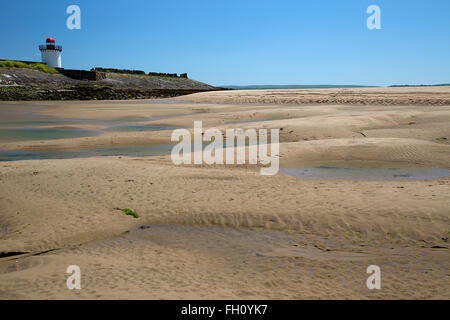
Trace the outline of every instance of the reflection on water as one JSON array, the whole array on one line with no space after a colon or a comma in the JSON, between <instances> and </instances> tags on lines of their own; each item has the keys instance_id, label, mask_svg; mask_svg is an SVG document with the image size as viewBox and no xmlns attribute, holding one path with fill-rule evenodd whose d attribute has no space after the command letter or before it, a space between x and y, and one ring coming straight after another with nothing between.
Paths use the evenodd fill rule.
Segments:
<instances>
[{"instance_id":1,"label":"reflection on water","mask_svg":"<svg viewBox=\"0 0 450 320\"><path fill-rule=\"evenodd\" d=\"M0 142L24 141L29 140L49 140L69 138L78 138L83 137L94 136L100 134L100 132L94 130L72 129L39 128L35 127L28 127L24 128L0 128Z\"/></svg>"},{"instance_id":2,"label":"reflection on water","mask_svg":"<svg viewBox=\"0 0 450 320\"><path fill-rule=\"evenodd\" d=\"M233 124L244 123L261 122L272 121L279 120L281 119L266 119L258 120L246 119L248 120L243 120L235 121L225 122L225 124Z\"/></svg>"},{"instance_id":3,"label":"reflection on water","mask_svg":"<svg viewBox=\"0 0 450 320\"><path fill-rule=\"evenodd\" d=\"M135 157L158 156L169 155L174 145L160 145L156 146L132 146L109 148L101 148L85 149L69 150L47 151L38 151L34 152L14 150L0 150L0 161L36 160L37 159L60 159L83 158L101 156L124 156ZM192 152L196 151L198 146L200 145L192 143L191 148ZM238 143L235 139L233 147L244 146L244 144ZM204 149L211 143L205 142L201 144L201 148ZM249 146L249 140L245 141L245 146ZM223 148L227 148L228 147L224 141Z\"/></svg>"},{"instance_id":4,"label":"reflection on water","mask_svg":"<svg viewBox=\"0 0 450 320\"><path fill-rule=\"evenodd\" d=\"M4 150L0 150L0 161L34 160L41 159L60 159L83 158L101 156L129 156L134 157L157 156L170 154L172 146L170 145L163 145L161 146L136 146L128 147L106 148L85 149L73 150L48 151L30 152L26 151Z\"/></svg>"},{"instance_id":5,"label":"reflection on water","mask_svg":"<svg viewBox=\"0 0 450 320\"><path fill-rule=\"evenodd\" d=\"M130 118L125 117L123 118L110 118L98 119L76 118L49 116L45 116L29 112L6 112L2 109L0 109L1 113L0 122L0 127L25 127L30 126L71 125L78 125L82 124L87 125L103 125L107 126L116 125L124 123L154 121L175 117L187 116L191 114L186 114L166 115L155 117L145 118L147 117L137 118L136 117Z\"/></svg>"},{"instance_id":6,"label":"reflection on water","mask_svg":"<svg viewBox=\"0 0 450 320\"><path fill-rule=\"evenodd\" d=\"M173 104L192 105L199 105L212 104L209 102L196 102L188 101L166 100L145 100L143 101L137 101L137 103L141 103L156 104Z\"/></svg>"},{"instance_id":7,"label":"reflection on water","mask_svg":"<svg viewBox=\"0 0 450 320\"><path fill-rule=\"evenodd\" d=\"M178 129L182 127L162 126L156 126L138 125L120 124L118 125L112 126L105 129L105 131L122 132L132 132L151 131L172 130Z\"/></svg>"},{"instance_id":8,"label":"reflection on water","mask_svg":"<svg viewBox=\"0 0 450 320\"><path fill-rule=\"evenodd\" d=\"M40 115L35 112L46 107L42 106L13 104L15 105L4 104L0 104L0 142L8 142L36 140L50 140L68 138L75 138L99 135L104 131L126 132L137 131L146 131L173 130L180 127L160 126L134 125L131 123L140 122L148 122L195 114L199 114L197 112L186 114L164 115L156 117L146 118L147 117L138 118L134 117L132 118L92 119L59 117ZM100 130L90 130L55 128L42 128L42 126L57 126L70 126L84 125L105 126Z\"/></svg>"},{"instance_id":9,"label":"reflection on water","mask_svg":"<svg viewBox=\"0 0 450 320\"><path fill-rule=\"evenodd\" d=\"M370 180L374 181L393 180L419 180L432 179L450 176L450 171L443 169L411 168L373 168L351 167L329 166L322 165L318 166L313 166L293 168L283 168L278 172L305 179L328 180Z\"/></svg>"},{"instance_id":10,"label":"reflection on water","mask_svg":"<svg viewBox=\"0 0 450 320\"><path fill-rule=\"evenodd\" d=\"M180 117L198 113L164 115L150 118L135 118L92 119L74 118L67 118L42 115L35 113L39 110L48 107L28 104L0 104L0 142L30 141L75 138L94 136L98 135L105 131L121 132L144 131L173 130L181 127L142 125L142 122L153 121L175 117ZM132 146L130 147L102 148L56 151L26 152L22 151L0 150L0 161L7 161L37 159L56 159L79 158L98 156L152 156L169 154L172 146ZM73 126L80 125L92 125L104 127L98 130L89 130L73 128L61 128L69 125ZM53 128L47 128L41 126L53 126ZM155 103L161 103L166 101L155 101Z\"/></svg>"}]
</instances>

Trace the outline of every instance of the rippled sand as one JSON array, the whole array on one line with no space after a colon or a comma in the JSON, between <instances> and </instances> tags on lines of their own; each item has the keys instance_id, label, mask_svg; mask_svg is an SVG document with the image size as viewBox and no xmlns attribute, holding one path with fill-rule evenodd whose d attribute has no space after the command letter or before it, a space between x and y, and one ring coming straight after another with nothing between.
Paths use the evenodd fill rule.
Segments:
<instances>
[{"instance_id":1,"label":"rippled sand","mask_svg":"<svg viewBox=\"0 0 450 320\"><path fill-rule=\"evenodd\" d=\"M403 298L448 299L450 290L448 241L450 225L449 199L450 179L382 181L301 179L287 175L261 176L257 166L174 166L168 155L154 157L94 157L82 159L32 160L0 163L0 252L9 253L0 258L0 298L53 298L220 299L225 298L248 299L257 298L280 299L376 299ZM238 102L212 103L218 93L202 94L185 97L186 101L201 99L204 103L158 103L144 101L47 103L46 107L35 111L42 115L98 119L128 117L145 119L159 116L182 115L151 121L151 125L191 127L194 120L203 120L203 127L234 128L280 128L280 160L283 167L309 166L329 161L379 163L394 167L450 169L450 145L443 137L450 138L450 106L336 105L304 105L238 104L244 92L225 92ZM171 130L138 132L106 132L98 136L47 141L17 141L0 144L0 150L56 150L169 143ZM80 265L82 273L82 290L70 291L65 286L67 265ZM382 290L371 291L366 288L366 267L372 264L380 266L382 274ZM135 208L139 214L138 220L124 215L115 208ZM225 123L244 120L268 120L236 123ZM144 120L137 123L147 126L150 122ZM92 129L90 123L83 128Z\"/></svg>"}]
</instances>

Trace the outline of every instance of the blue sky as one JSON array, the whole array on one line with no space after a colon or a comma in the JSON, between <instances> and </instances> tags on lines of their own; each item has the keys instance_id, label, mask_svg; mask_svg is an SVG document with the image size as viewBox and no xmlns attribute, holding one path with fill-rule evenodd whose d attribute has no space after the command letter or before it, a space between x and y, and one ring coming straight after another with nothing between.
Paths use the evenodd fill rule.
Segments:
<instances>
[{"instance_id":1,"label":"blue sky","mask_svg":"<svg viewBox=\"0 0 450 320\"><path fill-rule=\"evenodd\" d=\"M0 13L0 58L31 60L41 60L37 46L44 43L47 36L52 36L63 48L62 60L64 68L89 69L94 66L136 69L147 71L178 73L187 72L191 78L216 85L283 84L351 84L372 85L449 83L450 79L450 0L341 0L276 0L229 0L163 0L93 0L43 0L37 1L23 0L3 1ZM81 30L68 30L66 8L72 4L80 5L82 15ZM369 30L366 26L367 6L377 4L381 9L381 30Z\"/></svg>"}]
</instances>

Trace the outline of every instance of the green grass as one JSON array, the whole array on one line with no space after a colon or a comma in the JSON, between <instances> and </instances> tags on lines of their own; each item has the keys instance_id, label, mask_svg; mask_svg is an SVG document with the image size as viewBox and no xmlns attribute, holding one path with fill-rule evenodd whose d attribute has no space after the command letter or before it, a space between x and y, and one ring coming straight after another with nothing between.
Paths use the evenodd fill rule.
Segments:
<instances>
[{"instance_id":1,"label":"green grass","mask_svg":"<svg viewBox=\"0 0 450 320\"><path fill-rule=\"evenodd\" d=\"M37 70L43 72L52 74L57 73L57 70L48 66L44 64L40 63L27 64L22 62L16 61L7 60L5 61L0 61L0 68L25 68Z\"/></svg>"},{"instance_id":2,"label":"green grass","mask_svg":"<svg viewBox=\"0 0 450 320\"><path fill-rule=\"evenodd\" d=\"M119 209L126 215L127 215L131 216L135 218L138 218L139 217L138 213L134 210L129 208L124 208L126 209Z\"/></svg>"},{"instance_id":3,"label":"green grass","mask_svg":"<svg viewBox=\"0 0 450 320\"><path fill-rule=\"evenodd\" d=\"M445 141L448 139L445 137L439 137L441 138L436 138L436 140L441 141Z\"/></svg>"},{"instance_id":4,"label":"green grass","mask_svg":"<svg viewBox=\"0 0 450 320\"><path fill-rule=\"evenodd\" d=\"M410 122L406 125L413 125L417 123L414 122Z\"/></svg>"},{"instance_id":5,"label":"green grass","mask_svg":"<svg viewBox=\"0 0 450 320\"><path fill-rule=\"evenodd\" d=\"M189 79L183 78L179 78L169 77L161 76L147 75L148 78L158 79L162 80L177 81L182 81L191 80Z\"/></svg>"}]
</instances>

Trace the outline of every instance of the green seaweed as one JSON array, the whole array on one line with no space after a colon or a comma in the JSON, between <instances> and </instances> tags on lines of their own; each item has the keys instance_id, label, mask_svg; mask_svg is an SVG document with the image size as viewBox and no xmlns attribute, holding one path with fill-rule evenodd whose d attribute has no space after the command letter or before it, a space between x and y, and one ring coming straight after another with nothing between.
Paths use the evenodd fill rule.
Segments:
<instances>
[{"instance_id":1,"label":"green seaweed","mask_svg":"<svg viewBox=\"0 0 450 320\"><path fill-rule=\"evenodd\" d=\"M126 215L127 215L131 216L135 218L139 218L139 216L137 212L136 211L136 210L128 208L123 208L125 209L119 209Z\"/></svg>"}]
</instances>

